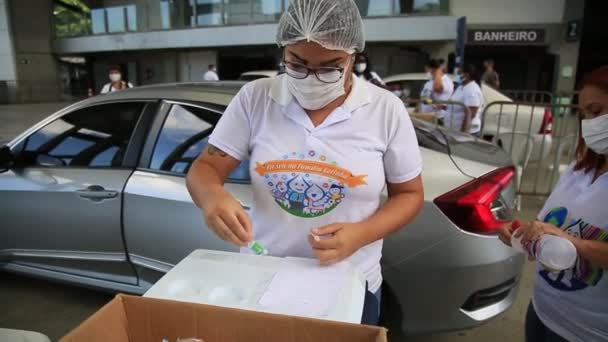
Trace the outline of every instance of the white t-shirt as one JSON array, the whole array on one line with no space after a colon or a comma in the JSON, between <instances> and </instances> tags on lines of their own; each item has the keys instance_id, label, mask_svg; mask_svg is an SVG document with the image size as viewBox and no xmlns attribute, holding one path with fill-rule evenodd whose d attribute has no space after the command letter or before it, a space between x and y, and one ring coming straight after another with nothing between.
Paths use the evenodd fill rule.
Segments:
<instances>
[{"instance_id":1,"label":"white t-shirt","mask_svg":"<svg viewBox=\"0 0 608 342\"><path fill-rule=\"evenodd\" d=\"M428 80L421 91L420 97L421 103L420 109L422 113L436 113L438 118L442 118L446 115L444 110L437 111L432 104L427 104L424 102L428 100L437 101L445 101L449 100L454 90L454 84L450 77L444 74L442 77L443 92L437 92L433 91L433 80Z\"/></svg>"},{"instance_id":2,"label":"white t-shirt","mask_svg":"<svg viewBox=\"0 0 608 342\"><path fill-rule=\"evenodd\" d=\"M117 91L124 90L124 89L117 89L112 86L112 83L107 83L102 87L101 94L104 94ZM133 88L133 85L129 82L126 83L127 88L125 89L131 88ZM125 82L123 81L122 81L123 83Z\"/></svg>"},{"instance_id":3,"label":"white t-shirt","mask_svg":"<svg viewBox=\"0 0 608 342\"><path fill-rule=\"evenodd\" d=\"M206 81L219 81L219 77L216 72L212 71L214 70L209 70L204 74L203 79Z\"/></svg>"},{"instance_id":4,"label":"white t-shirt","mask_svg":"<svg viewBox=\"0 0 608 342\"><path fill-rule=\"evenodd\" d=\"M254 237L268 249L271 255L280 256L315 257L307 239L311 229L334 223L362 221L378 211L385 182L398 183L406 182L421 174L422 163L414 128L403 103L388 91L353 77L353 87L344 104L337 108L318 126L314 127L308 115L286 88L285 74L274 78L260 79L245 85L231 102L208 141L238 160L250 160L253 191L252 217ZM370 292L377 291L382 281L380 266L382 239L357 250L348 260L366 276Z\"/></svg>"},{"instance_id":5,"label":"white t-shirt","mask_svg":"<svg viewBox=\"0 0 608 342\"><path fill-rule=\"evenodd\" d=\"M471 121L469 133L478 133L481 129L481 115L483 111L484 99L481 89L477 83L472 81L465 85L461 85L456 89L451 97L452 101L463 103L466 107L478 107L477 113ZM445 126L454 130L460 131L465 117L465 110L463 106L457 105L450 105L445 113L444 122Z\"/></svg>"},{"instance_id":6,"label":"white t-shirt","mask_svg":"<svg viewBox=\"0 0 608 342\"><path fill-rule=\"evenodd\" d=\"M593 264L580 256L576 264L572 269L557 273L548 271L538 265L533 299L534 306L539 317L546 326L568 340L573 342L608 341L608 270ZM575 171L571 165L564 173L538 216L539 220L553 224L574 236L586 239L608 242L608 174L603 174L591 185L593 172Z\"/></svg>"}]
</instances>

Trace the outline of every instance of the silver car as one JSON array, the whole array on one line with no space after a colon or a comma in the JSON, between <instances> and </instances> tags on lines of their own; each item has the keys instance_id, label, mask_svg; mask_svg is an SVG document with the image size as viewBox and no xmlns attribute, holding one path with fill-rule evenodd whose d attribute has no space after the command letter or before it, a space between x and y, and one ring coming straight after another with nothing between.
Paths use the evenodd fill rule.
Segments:
<instances>
[{"instance_id":1,"label":"silver car","mask_svg":"<svg viewBox=\"0 0 608 342\"><path fill-rule=\"evenodd\" d=\"M200 210L194 206L185 186L185 174L203 147L225 108L243 83L179 84L142 87L87 99L57 112L17 137L0 151L0 269L94 288L142 294L177 262L195 249L238 250L219 239L205 227ZM423 175L425 202L421 213L411 225L385 239L382 262L384 278L382 319L393 335L434 332L475 327L507 310L515 300L524 258L500 243L495 232L500 223L509 220L514 203L514 170L508 156L498 147L463 134L446 131L421 121L414 121L424 163ZM230 177L226 187L248 209L252 198L248 163L244 162Z\"/></svg>"}]
</instances>

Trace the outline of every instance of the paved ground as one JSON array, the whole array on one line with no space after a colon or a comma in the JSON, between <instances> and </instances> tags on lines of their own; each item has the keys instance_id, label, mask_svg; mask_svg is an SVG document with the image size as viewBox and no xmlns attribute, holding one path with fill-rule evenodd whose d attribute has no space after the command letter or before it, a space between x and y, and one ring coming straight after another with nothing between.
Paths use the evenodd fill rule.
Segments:
<instances>
[{"instance_id":1,"label":"paved ground","mask_svg":"<svg viewBox=\"0 0 608 342\"><path fill-rule=\"evenodd\" d=\"M112 294L8 274L0 272L0 302L2 306L0 313L0 327L39 331L47 335L53 340L58 339L111 299ZM525 311L531 295L533 270L531 264L527 264L523 276L522 284L516 304L505 314L483 326L473 330L433 336L421 336L407 339L414 342L485 341L501 342L506 341L523 341L523 324ZM66 104L41 104L22 106L0 106L0 141L8 140L48 114L64 106ZM524 210L519 214L522 219L532 219L542 202L533 198L525 198L523 204Z\"/></svg>"}]
</instances>

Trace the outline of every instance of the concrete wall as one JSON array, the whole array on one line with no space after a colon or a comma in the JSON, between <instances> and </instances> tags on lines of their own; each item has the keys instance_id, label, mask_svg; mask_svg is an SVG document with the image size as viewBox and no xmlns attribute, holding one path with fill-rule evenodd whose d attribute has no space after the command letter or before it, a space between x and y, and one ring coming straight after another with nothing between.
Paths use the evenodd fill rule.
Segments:
<instances>
[{"instance_id":1,"label":"concrete wall","mask_svg":"<svg viewBox=\"0 0 608 342\"><path fill-rule=\"evenodd\" d=\"M555 79L556 79L555 89L557 93L567 93L575 90L576 84L576 77L580 46L580 40L575 42L567 42L565 38L567 33L567 22L571 20L581 19L584 15L584 1L580 0L567 0L563 20L563 24L559 33L559 37L555 39L554 43L550 46L549 51L557 55L557 63ZM572 69L572 76L566 76L562 73L568 68Z\"/></svg>"},{"instance_id":2,"label":"concrete wall","mask_svg":"<svg viewBox=\"0 0 608 342\"><path fill-rule=\"evenodd\" d=\"M52 2L36 0L11 0L9 4L12 29L12 36L16 63L17 91L16 102L43 102L59 100L60 95L60 86L58 62L52 52L51 43L52 28L51 24Z\"/></svg>"},{"instance_id":3,"label":"concrete wall","mask_svg":"<svg viewBox=\"0 0 608 342\"><path fill-rule=\"evenodd\" d=\"M277 24L262 24L258 25L209 27L182 30L175 30L102 35L59 39L55 41L54 51L63 54L126 50L181 48L200 48L211 47L265 45L275 44ZM456 18L447 16L431 16L427 17L408 17L365 19L366 38L368 42L400 42L409 41L426 42L447 41L456 39Z\"/></svg>"},{"instance_id":4,"label":"concrete wall","mask_svg":"<svg viewBox=\"0 0 608 342\"><path fill-rule=\"evenodd\" d=\"M467 16L467 24L524 24L535 23L539 24L550 23L560 23L564 15L564 6L567 0L450 0L450 14L458 17ZM575 1L583 2L582 0Z\"/></svg>"},{"instance_id":5,"label":"concrete wall","mask_svg":"<svg viewBox=\"0 0 608 342\"><path fill-rule=\"evenodd\" d=\"M8 7L6 0L0 0L0 81L5 81L7 88L0 87L0 104L7 102L11 103L15 102L16 94L16 74L14 48L11 33L10 17Z\"/></svg>"}]
</instances>

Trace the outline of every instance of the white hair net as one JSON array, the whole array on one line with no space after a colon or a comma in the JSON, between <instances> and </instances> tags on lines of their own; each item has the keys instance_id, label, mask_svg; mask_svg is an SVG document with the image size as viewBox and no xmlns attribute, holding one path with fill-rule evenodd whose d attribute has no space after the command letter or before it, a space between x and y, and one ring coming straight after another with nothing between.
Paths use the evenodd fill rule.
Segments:
<instances>
[{"instance_id":1,"label":"white hair net","mask_svg":"<svg viewBox=\"0 0 608 342\"><path fill-rule=\"evenodd\" d=\"M365 45L365 41L361 16L357 6L353 0L291 0L289 7L282 15L278 25L277 42L281 47L301 41L315 42L327 49L345 51L351 54L355 52L363 52Z\"/></svg>"}]
</instances>

